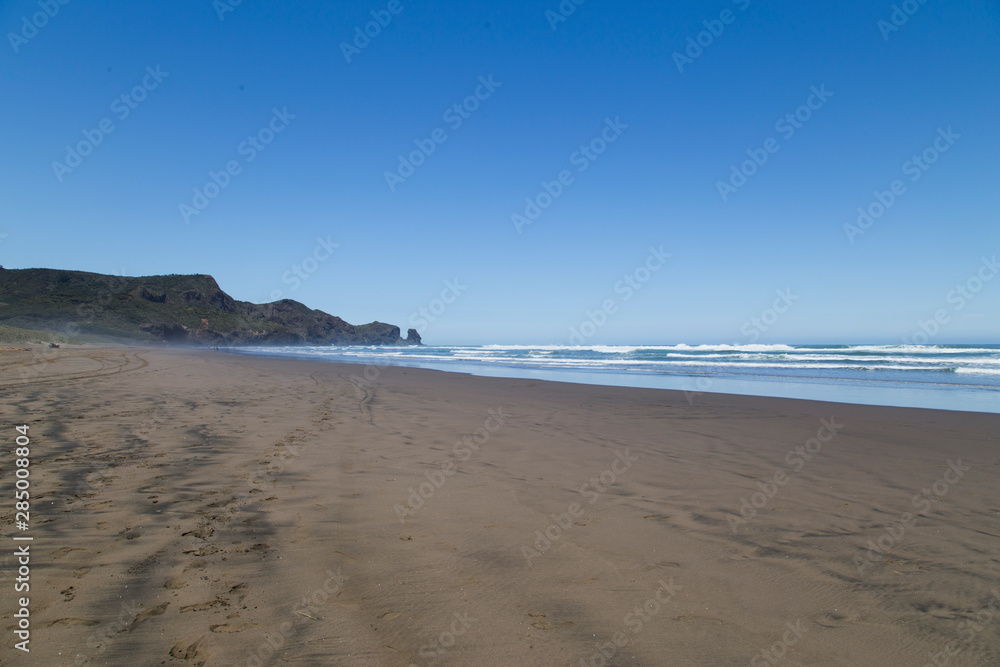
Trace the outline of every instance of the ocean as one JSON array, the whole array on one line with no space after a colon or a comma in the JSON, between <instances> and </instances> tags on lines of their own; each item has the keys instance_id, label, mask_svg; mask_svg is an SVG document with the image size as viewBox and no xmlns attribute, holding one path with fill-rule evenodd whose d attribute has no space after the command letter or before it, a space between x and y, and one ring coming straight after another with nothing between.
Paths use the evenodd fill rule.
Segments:
<instances>
[{"instance_id":1,"label":"ocean","mask_svg":"<svg viewBox=\"0 0 1000 667\"><path fill-rule=\"evenodd\" d=\"M1000 346L992 345L676 345L493 345L471 346L369 347L298 346L235 348L238 353L384 366L397 365L491 376L525 378L606 385L684 390L692 405L705 392L797 398L853 403L1000 413Z\"/></svg>"}]
</instances>

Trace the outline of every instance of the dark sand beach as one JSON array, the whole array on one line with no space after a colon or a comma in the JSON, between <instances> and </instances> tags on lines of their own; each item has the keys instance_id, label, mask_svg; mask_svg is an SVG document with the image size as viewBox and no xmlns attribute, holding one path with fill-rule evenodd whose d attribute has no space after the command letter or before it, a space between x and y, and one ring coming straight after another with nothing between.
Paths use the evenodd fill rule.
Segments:
<instances>
[{"instance_id":1,"label":"dark sand beach","mask_svg":"<svg viewBox=\"0 0 1000 667\"><path fill-rule=\"evenodd\" d=\"M4 439L3 576L4 665L925 665L1000 665L1000 416L724 395L606 387L480 377L405 368L368 368L366 383L364 366L255 358L214 352L120 347L1 352L0 361ZM30 425L31 516L30 655L16 650L13 519L15 425Z\"/></svg>"}]
</instances>

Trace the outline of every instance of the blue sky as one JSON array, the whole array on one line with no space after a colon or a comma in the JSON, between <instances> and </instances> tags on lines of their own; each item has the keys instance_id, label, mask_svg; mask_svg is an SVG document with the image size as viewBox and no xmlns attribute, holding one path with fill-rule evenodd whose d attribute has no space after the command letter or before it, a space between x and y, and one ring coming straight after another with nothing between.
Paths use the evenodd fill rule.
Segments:
<instances>
[{"instance_id":1,"label":"blue sky","mask_svg":"<svg viewBox=\"0 0 1000 667\"><path fill-rule=\"evenodd\" d=\"M899 342L943 310L944 318L929 342L1000 343L1000 283L982 261L1000 253L1000 7L987 0L811 3L749 1L580 3L547 0L512 2L277 2L210 0L171 3L0 1L0 76L6 100L0 111L0 257L7 268L52 267L132 275L209 272L235 298L260 302L289 297L357 323L379 320L419 328L427 343L568 343L570 332L610 302L613 306L587 343L749 342L747 322L765 317L753 342ZM514 224L548 184L553 193L562 171L567 185L530 224ZM879 213L878 192L890 204L863 229L856 226L859 207ZM647 276L639 269L660 246L671 257ZM777 318L771 313L778 289L797 297ZM615 286L638 270L647 280L630 292ZM398 170L414 151L419 167ZM753 175L731 181L734 166ZM925 153L933 164L910 162Z\"/></svg>"}]
</instances>

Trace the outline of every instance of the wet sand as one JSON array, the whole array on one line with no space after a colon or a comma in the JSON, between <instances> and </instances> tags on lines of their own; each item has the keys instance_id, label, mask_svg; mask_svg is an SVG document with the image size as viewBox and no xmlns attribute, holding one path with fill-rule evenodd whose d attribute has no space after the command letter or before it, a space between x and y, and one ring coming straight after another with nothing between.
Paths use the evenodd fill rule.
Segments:
<instances>
[{"instance_id":1,"label":"wet sand","mask_svg":"<svg viewBox=\"0 0 1000 667\"><path fill-rule=\"evenodd\" d=\"M0 386L6 447L0 465L3 484L0 604L5 626L0 662L13 665L771 665L919 665L930 664L1000 665L1000 416L706 394L553 383L390 368L266 359L206 351L65 347L60 350L0 351ZM30 426L30 529L14 530L14 440L18 423ZM14 593L17 561L12 533L30 537L30 593ZM30 597L30 655L14 649L17 597Z\"/></svg>"}]
</instances>

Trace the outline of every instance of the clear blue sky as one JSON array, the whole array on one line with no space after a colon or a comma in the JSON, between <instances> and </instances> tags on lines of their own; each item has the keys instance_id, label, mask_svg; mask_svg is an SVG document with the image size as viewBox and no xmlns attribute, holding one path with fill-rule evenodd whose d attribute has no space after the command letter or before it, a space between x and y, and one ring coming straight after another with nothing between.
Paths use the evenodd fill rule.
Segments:
<instances>
[{"instance_id":1,"label":"clear blue sky","mask_svg":"<svg viewBox=\"0 0 1000 667\"><path fill-rule=\"evenodd\" d=\"M419 327L427 343L567 343L570 329L611 299L615 310L588 343L749 342L744 326L772 306L776 290L789 288L797 298L756 342L898 342L941 309L948 317L932 342L1000 342L1000 275L966 300L948 292L989 271L980 261L1000 252L1000 7L989 0L910 2L893 24L893 2L584 2L562 21L557 0L497 2L423 2L195 1L177 3L0 1L0 84L0 261L8 268L51 267L133 275L208 272L235 298L260 302L287 296L358 323L379 320L409 327L422 306L441 313ZM565 169L572 180L530 226L511 221ZM618 282L646 262L651 245L673 255L630 298ZM898 179L901 195L859 235L844 230ZM231 161L238 172L197 215L181 210ZM749 150L768 159L739 188L719 194ZM68 172L67 149L97 137L102 123L113 130ZM435 149L412 174L396 170L418 141ZM374 16L385 23L362 49L343 50ZM444 309L434 302L453 278L466 288ZM463 115L446 111L479 92ZM936 161L921 168L908 160L925 152ZM576 153L594 140L601 155ZM797 127L775 123L798 111ZM317 251L319 237L340 246Z\"/></svg>"}]
</instances>

